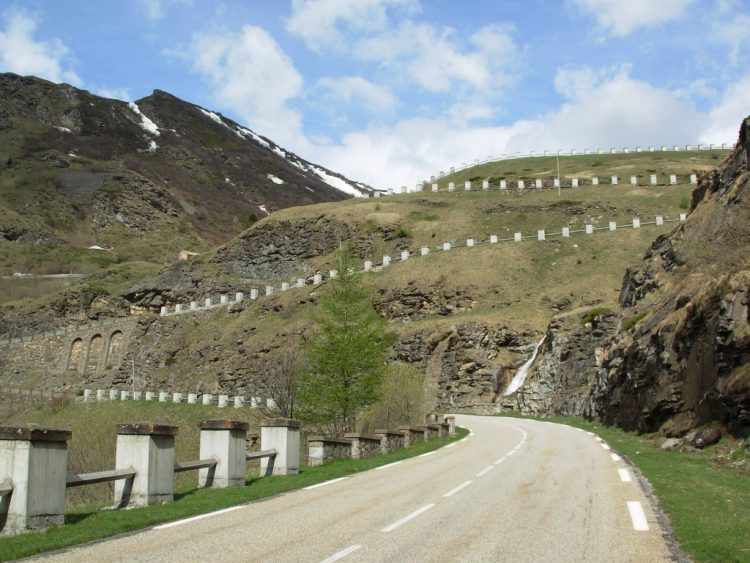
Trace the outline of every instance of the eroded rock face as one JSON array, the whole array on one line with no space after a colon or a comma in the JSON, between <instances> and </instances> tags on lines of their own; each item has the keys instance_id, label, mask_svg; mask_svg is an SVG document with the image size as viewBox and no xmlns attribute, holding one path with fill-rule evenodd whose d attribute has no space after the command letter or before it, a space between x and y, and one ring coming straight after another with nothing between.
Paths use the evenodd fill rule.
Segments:
<instances>
[{"instance_id":1,"label":"eroded rock face","mask_svg":"<svg viewBox=\"0 0 750 563\"><path fill-rule=\"evenodd\" d=\"M471 290L466 288L447 288L441 283L425 288L417 287L416 282L412 281L407 288L399 288L388 291L381 290L380 302L376 306L377 311L384 317L388 319L399 319L403 321L417 320L433 316L448 316L455 313L471 310L476 304L471 294Z\"/></svg>"},{"instance_id":2,"label":"eroded rock face","mask_svg":"<svg viewBox=\"0 0 750 563\"><path fill-rule=\"evenodd\" d=\"M442 409L478 407L494 412L504 410L501 393L510 381L516 368L525 361L539 337L529 334L520 334L504 326L488 326L476 323L466 323L445 329L420 331L406 336L392 346L391 356L394 360L415 364L426 372L428 380L437 387L436 407Z\"/></svg>"},{"instance_id":3,"label":"eroded rock face","mask_svg":"<svg viewBox=\"0 0 750 563\"><path fill-rule=\"evenodd\" d=\"M630 429L649 431L661 430L669 436L679 436L692 429L717 420L739 437L750 435L750 166L748 159L750 148L750 119L745 119L740 132L740 142L717 170L701 180L693 196L693 209L686 222L656 241L639 265L627 271L622 290L623 322L636 321L634 327L615 336L606 350L593 388L591 410L605 421Z\"/></svg>"},{"instance_id":4,"label":"eroded rock face","mask_svg":"<svg viewBox=\"0 0 750 563\"><path fill-rule=\"evenodd\" d=\"M315 218L273 221L260 224L242 234L218 251L214 262L230 268L234 274L250 279L259 280L270 280L289 279L293 276L302 275L309 275L317 271L308 261L335 253L344 243L351 242L362 256L372 255L376 242L388 238L391 234L394 226L389 224L376 226L366 233L357 227L322 215Z\"/></svg>"},{"instance_id":5,"label":"eroded rock face","mask_svg":"<svg viewBox=\"0 0 750 563\"><path fill-rule=\"evenodd\" d=\"M597 378L592 407L605 421L631 429L654 431L661 429L668 435L679 436L693 428L714 421L725 423L733 433L743 436L750 434L750 342L749 308L750 272L746 271L705 283L694 295L680 299L667 299L630 333L618 337L607 351Z\"/></svg>"},{"instance_id":6,"label":"eroded rock face","mask_svg":"<svg viewBox=\"0 0 750 563\"><path fill-rule=\"evenodd\" d=\"M544 342L530 376L514 396L516 408L524 414L596 416L596 408L591 399L598 372L601 367L605 347L608 341L617 330L619 322L618 316L613 312L603 312L581 326L577 317L569 318L566 324L561 318L549 324Z\"/></svg>"}]
</instances>

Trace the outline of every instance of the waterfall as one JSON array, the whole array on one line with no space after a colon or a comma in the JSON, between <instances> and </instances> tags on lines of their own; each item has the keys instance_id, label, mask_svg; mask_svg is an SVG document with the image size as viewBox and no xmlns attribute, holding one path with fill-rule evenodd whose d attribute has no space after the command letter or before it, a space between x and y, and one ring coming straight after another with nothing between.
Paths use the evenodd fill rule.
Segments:
<instances>
[{"instance_id":1,"label":"waterfall","mask_svg":"<svg viewBox=\"0 0 750 563\"><path fill-rule=\"evenodd\" d=\"M535 346L531 357L518 369L510 383L503 393L504 396L508 396L518 390L523 384L527 376L529 368L530 368L535 360L539 349L547 335L545 335Z\"/></svg>"}]
</instances>

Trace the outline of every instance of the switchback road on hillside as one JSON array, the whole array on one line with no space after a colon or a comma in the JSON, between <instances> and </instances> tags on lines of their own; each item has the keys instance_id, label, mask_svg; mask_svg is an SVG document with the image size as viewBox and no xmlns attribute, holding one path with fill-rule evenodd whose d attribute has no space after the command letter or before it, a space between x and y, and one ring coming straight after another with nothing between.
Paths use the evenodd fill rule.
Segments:
<instances>
[{"instance_id":1,"label":"switchback road on hillside","mask_svg":"<svg viewBox=\"0 0 750 563\"><path fill-rule=\"evenodd\" d=\"M56 553L46 558L58 561L157 561L161 563L193 561L373 561L406 562L430 561L595 562L643 562L675 560L655 513L632 470L597 436L563 425L520 419L458 415L456 423L472 430L470 437L431 453L355 475L198 518L174 522L132 534Z\"/></svg>"}]
</instances>

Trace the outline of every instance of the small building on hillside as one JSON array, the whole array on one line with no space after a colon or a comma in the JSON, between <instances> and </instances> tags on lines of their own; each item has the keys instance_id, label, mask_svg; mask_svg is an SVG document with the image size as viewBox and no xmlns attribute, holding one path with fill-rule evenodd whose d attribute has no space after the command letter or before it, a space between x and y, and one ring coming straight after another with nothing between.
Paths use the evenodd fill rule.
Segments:
<instances>
[{"instance_id":1,"label":"small building on hillside","mask_svg":"<svg viewBox=\"0 0 750 563\"><path fill-rule=\"evenodd\" d=\"M179 254L178 259L180 261L190 261L195 257L199 255L199 253L185 250L181 250Z\"/></svg>"}]
</instances>

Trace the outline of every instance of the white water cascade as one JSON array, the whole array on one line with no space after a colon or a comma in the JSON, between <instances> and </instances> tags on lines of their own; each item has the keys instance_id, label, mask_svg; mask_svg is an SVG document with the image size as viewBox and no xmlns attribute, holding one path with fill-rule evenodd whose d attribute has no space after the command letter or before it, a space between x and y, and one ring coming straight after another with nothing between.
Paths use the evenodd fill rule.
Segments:
<instances>
[{"instance_id":1,"label":"white water cascade","mask_svg":"<svg viewBox=\"0 0 750 563\"><path fill-rule=\"evenodd\" d=\"M503 393L504 396L508 396L518 390L523 384L527 376L529 369L535 360L539 349L546 337L546 334L535 346L531 356L516 372L510 383Z\"/></svg>"}]
</instances>

